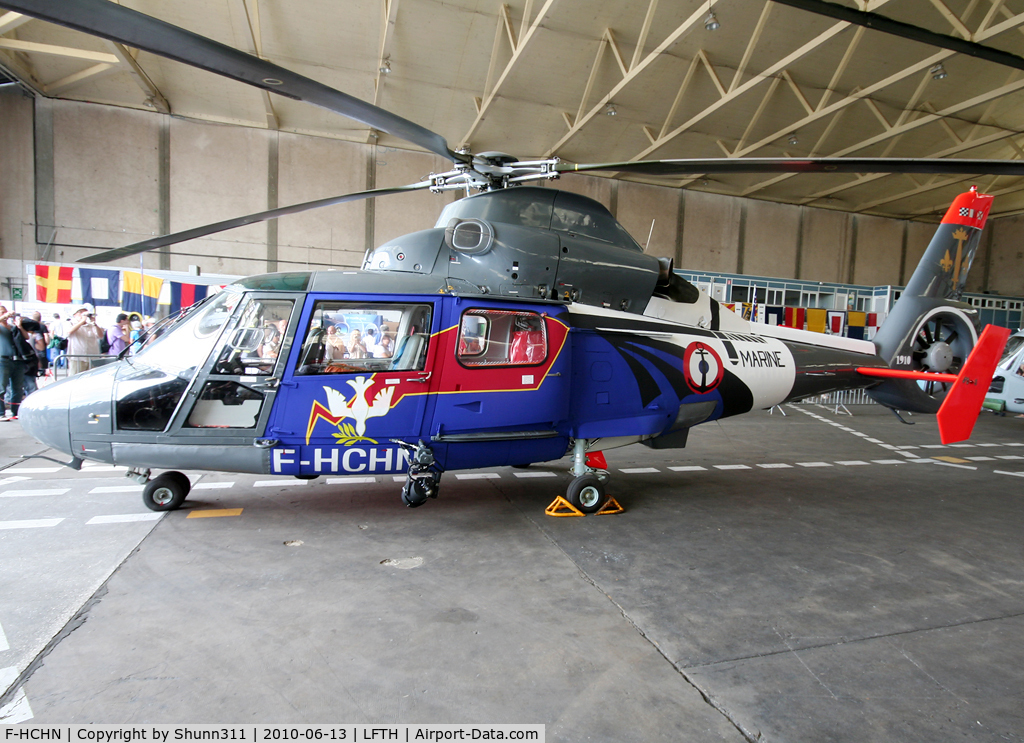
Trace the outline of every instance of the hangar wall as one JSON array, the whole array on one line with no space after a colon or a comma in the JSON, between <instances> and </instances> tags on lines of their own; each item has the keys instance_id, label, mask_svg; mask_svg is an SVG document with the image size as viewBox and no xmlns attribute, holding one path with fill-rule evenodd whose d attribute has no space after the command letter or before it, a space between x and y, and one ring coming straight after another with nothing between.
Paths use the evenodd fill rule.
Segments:
<instances>
[{"instance_id":1,"label":"hangar wall","mask_svg":"<svg viewBox=\"0 0 1024 743\"><path fill-rule=\"evenodd\" d=\"M11 85L0 90L0 248L5 273L22 278L11 262L72 261L101 249L270 208L366 189L408 184L448 169L448 162L433 155L304 135L206 123L95 104L29 98ZM638 241L654 254L675 257L677 266L690 269L872 285L905 283L930 239L934 225L574 175L548 185L588 195L606 204ZM185 243L145 257L145 267L184 270L194 263L207 272L245 275L268 271L359 265L366 250L400 234L432 226L440 209L457 195L421 192L334 206ZM983 241L968 283L968 291L1024 295L1021 248L1024 244L1024 216L995 220ZM137 267L139 258L128 258L120 265Z\"/></svg>"}]
</instances>

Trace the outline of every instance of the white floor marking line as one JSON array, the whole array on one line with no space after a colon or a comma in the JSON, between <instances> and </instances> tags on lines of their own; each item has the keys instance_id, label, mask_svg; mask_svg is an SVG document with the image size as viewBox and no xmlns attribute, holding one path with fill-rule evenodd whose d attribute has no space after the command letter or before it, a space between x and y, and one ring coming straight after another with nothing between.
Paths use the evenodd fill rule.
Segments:
<instances>
[{"instance_id":1,"label":"white floor marking line","mask_svg":"<svg viewBox=\"0 0 1024 743\"><path fill-rule=\"evenodd\" d=\"M780 463L761 463L756 466L762 468L769 469L773 469L792 468L792 465L788 464Z\"/></svg>"},{"instance_id":2,"label":"white floor marking line","mask_svg":"<svg viewBox=\"0 0 1024 743\"><path fill-rule=\"evenodd\" d=\"M0 724L7 725L13 725L33 718L33 714L23 690L18 690L11 702L0 709ZM0 691L6 690L18 677L18 671L16 667L0 668Z\"/></svg>"},{"instance_id":3,"label":"white floor marking line","mask_svg":"<svg viewBox=\"0 0 1024 743\"><path fill-rule=\"evenodd\" d=\"M950 467L977 471L978 467L957 464L935 460L931 460L936 464L948 467Z\"/></svg>"},{"instance_id":4,"label":"white floor marking line","mask_svg":"<svg viewBox=\"0 0 1024 743\"><path fill-rule=\"evenodd\" d=\"M911 452L902 451L898 451L895 453L898 453L906 457L911 458L918 458L918 455Z\"/></svg>"},{"instance_id":5,"label":"white floor marking line","mask_svg":"<svg viewBox=\"0 0 1024 743\"><path fill-rule=\"evenodd\" d=\"M1017 455L997 455L995 459L1008 460L1017 460L1024 459L1024 457Z\"/></svg>"},{"instance_id":6,"label":"white floor marking line","mask_svg":"<svg viewBox=\"0 0 1024 743\"><path fill-rule=\"evenodd\" d=\"M555 477L559 476L555 473L551 472L514 472L513 475L518 478L534 478Z\"/></svg>"},{"instance_id":7,"label":"white floor marking line","mask_svg":"<svg viewBox=\"0 0 1024 743\"><path fill-rule=\"evenodd\" d=\"M974 444L966 443L954 443L949 445L950 447L961 448L974 448L975 446Z\"/></svg>"},{"instance_id":8,"label":"white floor marking line","mask_svg":"<svg viewBox=\"0 0 1024 743\"><path fill-rule=\"evenodd\" d=\"M236 482L201 482L194 484L191 488L192 490L203 489L227 489L234 486Z\"/></svg>"},{"instance_id":9,"label":"white floor marking line","mask_svg":"<svg viewBox=\"0 0 1024 743\"><path fill-rule=\"evenodd\" d=\"M995 470L994 473L1000 474L1020 477L1024 477L1024 472L1011 472Z\"/></svg>"},{"instance_id":10,"label":"white floor marking line","mask_svg":"<svg viewBox=\"0 0 1024 743\"><path fill-rule=\"evenodd\" d=\"M996 443L980 443L976 446L983 447L996 447L1001 445L997 443Z\"/></svg>"},{"instance_id":11,"label":"white floor marking line","mask_svg":"<svg viewBox=\"0 0 1024 743\"><path fill-rule=\"evenodd\" d=\"M0 652L4 651L9 650L9 645L5 635L3 631L2 626L0 626ZM1 694L4 688L0 687L0 692Z\"/></svg>"},{"instance_id":12,"label":"white floor marking line","mask_svg":"<svg viewBox=\"0 0 1024 743\"><path fill-rule=\"evenodd\" d=\"M306 485L311 481L295 479L292 480L282 479L280 480L265 480L255 481L252 485L255 487L282 487Z\"/></svg>"},{"instance_id":13,"label":"white floor marking line","mask_svg":"<svg viewBox=\"0 0 1024 743\"><path fill-rule=\"evenodd\" d=\"M978 462L981 461L996 461L995 457L983 456L970 456L965 458L971 461Z\"/></svg>"},{"instance_id":14,"label":"white floor marking line","mask_svg":"<svg viewBox=\"0 0 1024 743\"><path fill-rule=\"evenodd\" d=\"M1020 442L1004 442L1003 446L1011 446L1015 447L1024 446L1024 443Z\"/></svg>"},{"instance_id":15,"label":"white floor marking line","mask_svg":"<svg viewBox=\"0 0 1024 743\"><path fill-rule=\"evenodd\" d=\"M407 478L405 475L399 475L397 476L393 476L393 481L396 482L405 482Z\"/></svg>"},{"instance_id":16,"label":"white floor marking line","mask_svg":"<svg viewBox=\"0 0 1024 743\"><path fill-rule=\"evenodd\" d=\"M906 460L883 459L885 460L870 460L876 464L894 464L898 465L901 464L906 463Z\"/></svg>"},{"instance_id":17,"label":"white floor marking line","mask_svg":"<svg viewBox=\"0 0 1024 743\"><path fill-rule=\"evenodd\" d=\"M0 493L0 497L16 497L39 496L45 496L62 495L70 491L70 488L62 488L60 489L19 490L12 490Z\"/></svg>"},{"instance_id":18,"label":"white floor marking line","mask_svg":"<svg viewBox=\"0 0 1024 743\"><path fill-rule=\"evenodd\" d=\"M11 468L9 471L14 474L38 474L55 473L65 468L59 467L18 467L16 468Z\"/></svg>"},{"instance_id":19,"label":"white floor marking line","mask_svg":"<svg viewBox=\"0 0 1024 743\"><path fill-rule=\"evenodd\" d=\"M62 522L65 518L57 518L55 519L19 520L15 521L0 521L0 530L26 529L31 528L44 528L56 526Z\"/></svg>"},{"instance_id":20,"label":"white floor marking line","mask_svg":"<svg viewBox=\"0 0 1024 743\"><path fill-rule=\"evenodd\" d=\"M500 475L497 473L469 473L467 474L456 474L456 478L459 480L469 480L492 479L500 479Z\"/></svg>"},{"instance_id":21,"label":"white floor marking line","mask_svg":"<svg viewBox=\"0 0 1024 743\"><path fill-rule=\"evenodd\" d=\"M643 467L639 468L628 468L620 469L619 471L624 474L648 474L657 473L660 471L656 468L650 467Z\"/></svg>"},{"instance_id":22,"label":"white floor marking line","mask_svg":"<svg viewBox=\"0 0 1024 743\"><path fill-rule=\"evenodd\" d=\"M3 486L32 479L28 477L14 476L0 480L0 486Z\"/></svg>"},{"instance_id":23,"label":"white floor marking line","mask_svg":"<svg viewBox=\"0 0 1024 743\"><path fill-rule=\"evenodd\" d=\"M330 477L326 479L326 483L331 485L340 484L372 484L376 482L376 478L372 477Z\"/></svg>"},{"instance_id":24,"label":"white floor marking line","mask_svg":"<svg viewBox=\"0 0 1024 743\"><path fill-rule=\"evenodd\" d=\"M752 468L748 466L740 464L736 464L732 465L713 465L716 469L725 470L747 470Z\"/></svg>"},{"instance_id":25,"label":"white floor marking line","mask_svg":"<svg viewBox=\"0 0 1024 743\"><path fill-rule=\"evenodd\" d=\"M820 467L830 467L834 465L826 462L798 462L797 465L803 467L809 468Z\"/></svg>"},{"instance_id":26,"label":"white floor marking line","mask_svg":"<svg viewBox=\"0 0 1024 743\"><path fill-rule=\"evenodd\" d=\"M946 445L940 444L927 444L922 446L922 448L931 449L939 449L946 448Z\"/></svg>"},{"instance_id":27,"label":"white floor marking line","mask_svg":"<svg viewBox=\"0 0 1024 743\"><path fill-rule=\"evenodd\" d=\"M867 438L864 440L877 444L883 444L884 442L878 439L874 438Z\"/></svg>"},{"instance_id":28,"label":"white floor marking line","mask_svg":"<svg viewBox=\"0 0 1024 743\"><path fill-rule=\"evenodd\" d=\"M707 471L706 467L694 465L690 465L688 466L670 466L668 469L675 472L686 472Z\"/></svg>"},{"instance_id":29,"label":"white floor marking line","mask_svg":"<svg viewBox=\"0 0 1024 743\"><path fill-rule=\"evenodd\" d=\"M903 446L899 446L898 449L903 450L909 450L921 448L921 447L913 445L907 445Z\"/></svg>"},{"instance_id":30,"label":"white floor marking line","mask_svg":"<svg viewBox=\"0 0 1024 743\"><path fill-rule=\"evenodd\" d=\"M159 520L163 516L163 512L151 512L147 513L116 515L100 516L94 517L85 523L88 525L139 522Z\"/></svg>"},{"instance_id":31,"label":"white floor marking line","mask_svg":"<svg viewBox=\"0 0 1024 743\"><path fill-rule=\"evenodd\" d=\"M858 460L850 460L848 461L839 461L835 462L836 464L846 466L869 465L869 463L864 461Z\"/></svg>"},{"instance_id":32,"label":"white floor marking line","mask_svg":"<svg viewBox=\"0 0 1024 743\"><path fill-rule=\"evenodd\" d=\"M141 492L143 486L139 485L127 485L125 486L103 486L94 488L88 492L91 494L104 494L114 493Z\"/></svg>"}]
</instances>

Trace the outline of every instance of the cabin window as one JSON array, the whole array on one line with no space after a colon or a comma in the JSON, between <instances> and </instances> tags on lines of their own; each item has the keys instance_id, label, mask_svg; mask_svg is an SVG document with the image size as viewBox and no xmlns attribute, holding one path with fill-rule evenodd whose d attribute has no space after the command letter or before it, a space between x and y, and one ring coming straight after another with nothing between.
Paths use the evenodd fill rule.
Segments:
<instances>
[{"instance_id":1,"label":"cabin window","mask_svg":"<svg viewBox=\"0 0 1024 743\"><path fill-rule=\"evenodd\" d=\"M542 316L534 312L475 309L464 312L460 325L457 352L458 362L467 367L482 367L536 365L544 362L547 358L548 348L545 323Z\"/></svg>"},{"instance_id":2,"label":"cabin window","mask_svg":"<svg viewBox=\"0 0 1024 743\"><path fill-rule=\"evenodd\" d=\"M359 373L389 371L422 371L425 366L433 310L430 304L345 302L324 300L315 304L296 367L296 375Z\"/></svg>"}]
</instances>

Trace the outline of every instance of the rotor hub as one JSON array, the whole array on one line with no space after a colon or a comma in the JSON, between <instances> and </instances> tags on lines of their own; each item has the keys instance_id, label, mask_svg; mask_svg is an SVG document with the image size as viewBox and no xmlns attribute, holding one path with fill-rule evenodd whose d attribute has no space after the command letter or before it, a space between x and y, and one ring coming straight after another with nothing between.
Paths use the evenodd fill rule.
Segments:
<instances>
[{"instance_id":1,"label":"rotor hub","mask_svg":"<svg viewBox=\"0 0 1024 743\"><path fill-rule=\"evenodd\" d=\"M949 344L943 341L939 341L932 344L927 350L921 362L922 366L933 372L944 372L949 369L953 361L954 357L953 351Z\"/></svg>"}]
</instances>

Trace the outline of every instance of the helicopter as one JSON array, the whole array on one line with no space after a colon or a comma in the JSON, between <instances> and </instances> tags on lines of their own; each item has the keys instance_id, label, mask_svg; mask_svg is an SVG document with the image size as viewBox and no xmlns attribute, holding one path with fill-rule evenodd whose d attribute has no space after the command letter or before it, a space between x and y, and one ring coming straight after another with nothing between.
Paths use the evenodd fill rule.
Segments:
<instances>
[{"instance_id":1,"label":"helicopter","mask_svg":"<svg viewBox=\"0 0 1024 743\"><path fill-rule=\"evenodd\" d=\"M406 474L401 501L414 508L437 496L443 471L502 465L522 466L572 456L566 499L584 514L598 512L606 503L608 475L600 467L599 451L639 443L656 449L685 448L691 427L831 391L861 388L894 411L937 413L943 442L968 438L1008 331L990 326L979 334L977 312L959 300L993 200L973 189L954 200L899 301L872 342L749 323L676 274L671 260L648 256L603 204L575 194L528 184L578 172L608 171L662 175L722 172L939 172L1024 174L1022 162L851 158L785 159L703 159L574 164L555 159L524 161L503 153L452 151L441 136L388 112L256 57L105 0L0 0L0 6L165 56L267 90L328 108L451 160L454 169L408 186L364 191L262 212L94 254L82 262L102 262L306 209L424 189L480 191L445 206L434 227L390 240L367 255L360 270L289 272L243 278L159 327L135 354L44 388L22 403L20 422L30 436L70 456L73 469L90 460L127 466L129 476L144 484L143 503L158 512L182 507L191 486L181 469L232 471L311 478L326 474Z\"/></svg>"},{"instance_id":2,"label":"helicopter","mask_svg":"<svg viewBox=\"0 0 1024 743\"><path fill-rule=\"evenodd\" d=\"M993 409L1005 415L1006 412L1024 414L1024 351L1024 331L1019 330L1010 336L1003 351L986 398L987 402L994 404Z\"/></svg>"}]
</instances>

